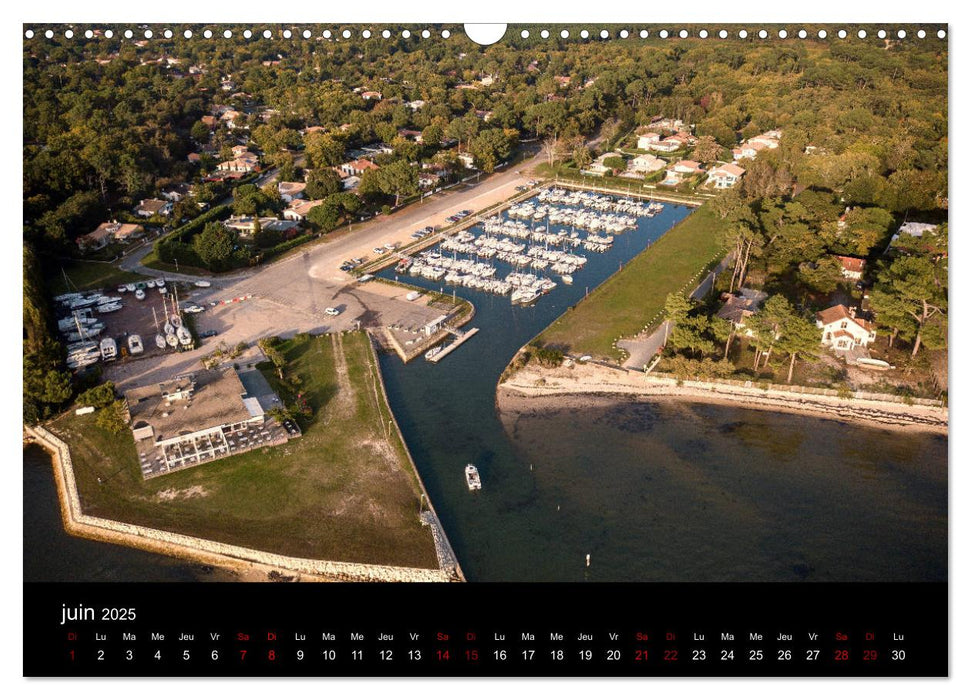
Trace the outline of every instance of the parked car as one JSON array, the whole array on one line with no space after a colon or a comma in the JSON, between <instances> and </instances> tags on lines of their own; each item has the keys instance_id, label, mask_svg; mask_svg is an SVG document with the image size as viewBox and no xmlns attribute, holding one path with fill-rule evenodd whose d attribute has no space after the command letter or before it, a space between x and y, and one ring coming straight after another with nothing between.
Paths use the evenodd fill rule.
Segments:
<instances>
[{"instance_id":1,"label":"parked car","mask_svg":"<svg viewBox=\"0 0 971 700\"><path fill-rule=\"evenodd\" d=\"M212 329L202 332L200 335L201 338L206 338L213 337L218 335L218 331Z\"/></svg>"},{"instance_id":2,"label":"parked car","mask_svg":"<svg viewBox=\"0 0 971 700\"><path fill-rule=\"evenodd\" d=\"M375 247L371 249L374 253L379 254L379 255L384 253L384 249L381 247Z\"/></svg>"},{"instance_id":3,"label":"parked car","mask_svg":"<svg viewBox=\"0 0 971 700\"><path fill-rule=\"evenodd\" d=\"M184 305L183 310L184 312L193 314L202 313L205 309L197 304L192 304Z\"/></svg>"},{"instance_id":4,"label":"parked car","mask_svg":"<svg viewBox=\"0 0 971 700\"><path fill-rule=\"evenodd\" d=\"M328 315L334 316L338 316L341 312L337 309L333 307L329 307L325 309L325 313Z\"/></svg>"}]
</instances>

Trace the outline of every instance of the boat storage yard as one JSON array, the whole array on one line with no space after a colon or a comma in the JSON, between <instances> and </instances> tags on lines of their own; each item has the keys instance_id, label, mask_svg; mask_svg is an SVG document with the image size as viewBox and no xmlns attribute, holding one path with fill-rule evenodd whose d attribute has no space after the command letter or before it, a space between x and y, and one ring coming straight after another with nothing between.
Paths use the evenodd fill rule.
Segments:
<instances>
[{"instance_id":1,"label":"boat storage yard","mask_svg":"<svg viewBox=\"0 0 971 700\"><path fill-rule=\"evenodd\" d=\"M196 341L184 322L186 315L180 307L174 285L166 286L165 280L160 279L118 286L116 290L66 293L55 297L58 330L67 350L67 366L76 372L99 362L110 362L127 357L146 356L194 348Z\"/></svg>"}]
</instances>

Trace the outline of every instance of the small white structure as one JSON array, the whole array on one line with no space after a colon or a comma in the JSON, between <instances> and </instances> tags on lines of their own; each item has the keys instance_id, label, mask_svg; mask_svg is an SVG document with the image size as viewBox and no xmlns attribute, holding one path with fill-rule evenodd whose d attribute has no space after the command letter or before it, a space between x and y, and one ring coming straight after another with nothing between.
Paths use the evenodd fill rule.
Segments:
<instances>
[{"instance_id":1,"label":"small white structure","mask_svg":"<svg viewBox=\"0 0 971 700\"><path fill-rule=\"evenodd\" d=\"M817 328L821 329L822 335L821 341L822 345L838 350L846 351L861 346L865 347L876 339L876 333L872 323L855 317L856 311L840 304L816 313Z\"/></svg>"}]
</instances>

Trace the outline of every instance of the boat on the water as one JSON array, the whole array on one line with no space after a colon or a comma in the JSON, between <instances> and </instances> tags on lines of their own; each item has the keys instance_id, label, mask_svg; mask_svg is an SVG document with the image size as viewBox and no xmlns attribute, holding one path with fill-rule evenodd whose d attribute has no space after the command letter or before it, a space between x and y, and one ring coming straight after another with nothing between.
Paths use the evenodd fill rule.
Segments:
<instances>
[{"instance_id":1,"label":"boat on the water","mask_svg":"<svg viewBox=\"0 0 971 700\"><path fill-rule=\"evenodd\" d=\"M440 353L442 349L441 345L432 348L428 350L425 354L425 359L430 360L436 356Z\"/></svg>"},{"instance_id":2,"label":"boat on the water","mask_svg":"<svg viewBox=\"0 0 971 700\"><path fill-rule=\"evenodd\" d=\"M570 274L565 274L561 276L562 281L566 284L572 284L573 282L573 278Z\"/></svg>"},{"instance_id":3,"label":"boat on the water","mask_svg":"<svg viewBox=\"0 0 971 700\"><path fill-rule=\"evenodd\" d=\"M469 463L465 468L465 475L468 487L470 491L480 490L482 486L479 473L476 467Z\"/></svg>"}]
</instances>

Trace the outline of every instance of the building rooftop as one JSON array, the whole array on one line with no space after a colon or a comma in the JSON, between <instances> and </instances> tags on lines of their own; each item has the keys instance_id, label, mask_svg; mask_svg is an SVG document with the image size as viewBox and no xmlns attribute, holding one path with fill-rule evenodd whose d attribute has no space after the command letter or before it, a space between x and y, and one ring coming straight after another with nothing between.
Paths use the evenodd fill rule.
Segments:
<instances>
[{"instance_id":1,"label":"building rooftop","mask_svg":"<svg viewBox=\"0 0 971 700\"><path fill-rule=\"evenodd\" d=\"M132 427L136 430L150 425L153 430L153 442L167 440L209 428L250 420L253 416L242 398L247 393L234 368L220 370L203 370L190 375L183 375L172 380L133 389L125 393Z\"/></svg>"}]
</instances>

